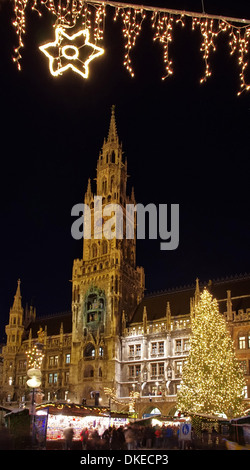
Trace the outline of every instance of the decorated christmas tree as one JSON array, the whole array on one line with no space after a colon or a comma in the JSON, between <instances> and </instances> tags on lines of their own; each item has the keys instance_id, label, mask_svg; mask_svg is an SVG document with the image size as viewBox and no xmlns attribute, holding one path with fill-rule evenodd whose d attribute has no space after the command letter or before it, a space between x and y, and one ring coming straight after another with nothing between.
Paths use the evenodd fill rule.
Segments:
<instances>
[{"instance_id":1,"label":"decorated christmas tree","mask_svg":"<svg viewBox=\"0 0 250 470\"><path fill-rule=\"evenodd\" d=\"M245 385L243 373L235 356L233 342L227 329L226 321L223 316L219 311L217 300L205 289L201 295L200 300L196 306L192 320L192 332L190 346L190 352L186 362L183 368L183 374L181 387L178 394L178 401L177 405L179 410L186 413L202 413L212 415L225 415L230 418L241 415L243 411L243 389Z\"/></svg>"}]
</instances>

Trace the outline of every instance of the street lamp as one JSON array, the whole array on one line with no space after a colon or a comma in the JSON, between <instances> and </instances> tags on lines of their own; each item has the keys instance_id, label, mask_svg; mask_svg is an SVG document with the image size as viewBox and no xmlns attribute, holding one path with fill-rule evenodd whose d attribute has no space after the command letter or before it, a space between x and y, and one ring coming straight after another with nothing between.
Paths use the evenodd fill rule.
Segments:
<instances>
[{"instance_id":1,"label":"street lamp","mask_svg":"<svg viewBox=\"0 0 250 470\"><path fill-rule=\"evenodd\" d=\"M30 368L27 372L28 377L31 377L27 380L27 384L32 390L31 414L31 427L32 445L34 445L35 439L35 389L41 386L41 373L40 369Z\"/></svg>"}]
</instances>

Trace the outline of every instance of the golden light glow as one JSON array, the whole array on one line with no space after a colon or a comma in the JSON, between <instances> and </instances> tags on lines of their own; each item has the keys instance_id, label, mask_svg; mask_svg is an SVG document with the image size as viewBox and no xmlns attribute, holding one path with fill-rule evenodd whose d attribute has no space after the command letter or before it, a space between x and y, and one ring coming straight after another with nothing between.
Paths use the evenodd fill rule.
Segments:
<instances>
[{"instance_id":1,"label":"golden light glow","mask_svg":"<svg viewBox=\"0 0 250 470\"><path fill-rule=\"evenodd\" d=\"M70 69L79 74L84 78L88 78L89 74L89 63L94 59L104 53L104 49L92 44L89 40L89 36L90 34L88 29L81 30L71 36L67 34L62 26L58 26L55 30L55 40L39 47L39 48L49 59L49 67L50 73L54 76L60 75L69 69ZM85 61L83 58L83 49L86 45L90 48L90 53ZM80 37L81 44L76 46Z\"/></svg>"},{"instance_id":2,"label":"golden light glow","mask_svg":"<svg viewBox=\"0 0 250 470\"><path fill-rule=\"evenodd\" d=\"M20 71L21 50L24 46L23 37L26 33L26 9L28 5L41 16L44 9L48 10L55 18L54 28L59 31L75 27L80 23L83 28L81 33L93 31L93 44L88 44L94 48L88 59L81 62L81 52L77 44L73 44L78 50L73 52L72 41L75 36L64 37L71 46L71 53L69 48L59 49L57 57L48 56L48 45L43 46L43 51L50 60L50 68L55 76L70 68L85 78L88 76L88 66L90 61L105 51L97 46L97 42L103 39L105 26L106 8L113 8L115 12L113 21L121 20L121 24L125 50L123 60L123 64L133 78L134 72L131 56L134 49L145 18L149 16L154 32L153 41L159 41L163 47L163 61L166 72L162 78L173 76L173 63L169 55L169 44L174 40L174 31L177 24L190 28L190 18L192 30L199 30L201 35L201 44L200 49L205 66L204 73L199 82L205 83L212 73L210 59L212 54L216 49L216 40L218 35L224 35L229 45L229 53L236 56L239 68L240 89L238 95L245 91L250 91L250 86L246 77L248 64L250 29L250 21L244 19L178 10L149 6L144 6L119 2L111 0L107 3L97 0L76 0L72 1L66 0L14 0L14 8L15 18L13 22L18 39L18 45L15 49L14 59ZM59 47L55 40L50 45ZM86 41L83 45L87 44L88 39L86 35Z\"/></svg>"},{"instance_id":3,"label":"golden light glow","mask_svg":"<svg viewBox=\"0 0 250 470\"><path fill-rule=\"evenodd\" d=\"M190 351L183 368L181 387L177 395L178 403L177 405L179 410L186 413L203 413L214 416L225 415L228 417L240 416L243 412L243 392L245 384L244 376L239 363L235 356L234 345L227 327L225 318L219 311L218 303L205 288L196 307L192 321L192 334L190 340Z\"/></svg>"},{"instance_id":4,"label":"golden light glow","mask_svg":"<svg viewBox=\"0 0 250 470\"><path fill-rule=\"evenodd\" d=\"M42 362L44 355L40 349L38 349L36 345L27 351L26 352L28 360L28 364L27 365L28 369L34 368L35 369L40 369L42 364Z\"/></svg>"},{"instance_id":5,"label":"golden light glow","mask_svg":"<svg viewBox=\"0 0 250 470\"><path fill-rule=\"evenodd\" d=\"M115 12L114 21L116 21L121 12L121 16L123 24L123 28L122 32L125 40L125 46L124 65L132 77L134 77L134 72L132 66L130 54L135 45L137 37L138 37L141 31L143 21L146 17L145 11L143 9L123 8L118 7Z\"/></svg>"}]
</instances>

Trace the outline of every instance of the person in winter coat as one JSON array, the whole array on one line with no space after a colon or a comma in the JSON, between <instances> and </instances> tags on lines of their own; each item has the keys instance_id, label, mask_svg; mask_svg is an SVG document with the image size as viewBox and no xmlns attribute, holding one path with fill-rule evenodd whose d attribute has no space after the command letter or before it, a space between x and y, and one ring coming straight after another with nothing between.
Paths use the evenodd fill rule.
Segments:
<instances>
[{"instance_id":1,"label":"person in winter coat","mask_svg":"<svg viewBox=\"0 0 250 470\"><path fill-rule=\"evenodd\" d=\"M87 444L89 433L87 428L85 428L81 431L80 436L81 436L82 448L84 450L86 450L87 446Z\"/></svg>"},{"instance_id":2,"label":"person in winter coat","mask_svg":"<svg viewBox=\"0 0 250 470\"><path fill-rule=\"evenodd\" d=\"M69 427L64 429L63 434L64 434L65 442L65 450L71 450L72 448L73 441L74 431L70 423L69 426Z\"/></svg>"},{"instance_id":3,"label":"person in winter coat","mask_svg":"<svg viewBox=\"0 0 250 470\"><path fill-rule=\"evenodd\" d=\"M133 431L132 427L128 427L125 431L124 433L125 437L125 439L128 451L129 450L134 450L135 445L134 443L135 439L134 430Z\"/></svg>"}]
</instances>

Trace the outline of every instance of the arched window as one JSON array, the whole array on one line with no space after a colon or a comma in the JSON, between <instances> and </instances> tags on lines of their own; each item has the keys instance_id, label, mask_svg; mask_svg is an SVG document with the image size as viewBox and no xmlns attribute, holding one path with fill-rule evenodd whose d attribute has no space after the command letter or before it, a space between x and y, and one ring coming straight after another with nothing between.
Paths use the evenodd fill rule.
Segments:
<instances>
[{"instance_id":1,"label":"arched window","mask_svg":"<svg viewBox=\"0 0 250 470\"><path fill-rule=\"evenodd\" d=\"M105 177L102 181L102 194L106 194L107 190L107 180Z\"/></svg>"},{"instance_id":2,"label":"arched window","mask_svg":"<svg viewBox=\"0 0 250 470\"><path fill-rule=\"evenodd\" d=\"M92 246L92 256L93 258L97 257L97 245L94 243Z\"/></svg>"},{"instance_id":3,"label":"arched window","mask_svg":"<svg viewBox=\"0 0 250 470\"><path fill-rule=\"evenodd\" d=\"M89 365L87 365L84 370L84 377L94 377L94 370L93 366Z\"/></svg>"},{"instance_id":4,"label":"arched window","mask_svg":"<svg viewBox=\"0 0 250 470\"><path fill-rule=\"evenodd\" d=\"M86 347L84 351L84 357L94 358L95 356L95 348L93 344L91 343L89 343Z\"/></svg>"},{"instance_id":5,"label":"arched window","mask_svg":"<svg viewBox=\"0 0 250 470\"><path fill-rule=\"evenodd\" d=\"M108 244L106 240L105 239L102 243L102 252L103 256L105 254L107 254L108 250Z\"/></svg>"},{"instance_id":6,"label":"arched window","mask_svg":"<svg viewBox=\"0 0 250 470\"><path fill-rule=\"evenodd\" d=\"M114 163L115 163L115 153L116 152L112 151L111 158L111 162Z\"/></svg>"}]
</instances>

